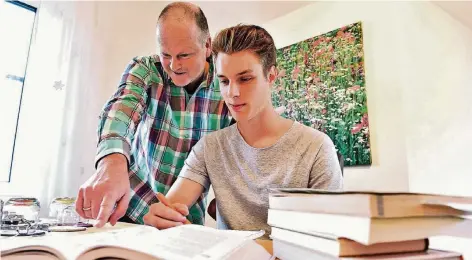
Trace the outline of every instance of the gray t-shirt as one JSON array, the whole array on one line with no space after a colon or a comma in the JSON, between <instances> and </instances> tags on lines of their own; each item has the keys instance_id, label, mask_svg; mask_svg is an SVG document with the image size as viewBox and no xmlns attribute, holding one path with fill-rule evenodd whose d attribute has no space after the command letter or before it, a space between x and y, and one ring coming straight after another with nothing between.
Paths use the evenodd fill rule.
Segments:
<instances>
[{"instance_id":1,"label":"gray t-shirt","mask_svg":"<svg viewBox=\"0 0 472 260\"><path fill-rule=\"evenodd\" d=\"M239 132L236 124L226 128L207 135L196 144L189 155L181 172L180 177L192 180L202 185L207 192L211 183L217 203L217 228L222 229L245 230L265 230L267 237L270 233L270 228L267 223L268 207L269 209L268 196L269 188L312 188L332 190L342 189L342 175L334 146L331 140L326 134L294 121L291 128L272 146L264 148L254 148L247 144Z\"/></svg>"}]
</instances>

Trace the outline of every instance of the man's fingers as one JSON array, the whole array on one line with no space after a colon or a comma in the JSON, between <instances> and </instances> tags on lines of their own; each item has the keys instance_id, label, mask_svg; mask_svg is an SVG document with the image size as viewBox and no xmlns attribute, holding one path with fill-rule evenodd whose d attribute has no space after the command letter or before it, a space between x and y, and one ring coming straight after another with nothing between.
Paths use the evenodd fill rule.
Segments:
<instances>
[{"instance_id":1,"label":"man's fingers","mask_svg":"<svg viewBox=\"0 0 472 260\"><path fill-rule=\"evenodd\" d=\"M120 199L117 206L115 210L109 218L110 224L114 226L118 220L119 219L124 216L128 207L130 199L130 195L129 192L126 192L124 196Z\"/></svg>"},{"instance_id":2,"label":"man's fingers","mask_svg":"<svg viewBox=\"0 0 472 260\"><path fill-rule=\"evenodd\" d=\"M80 217L85 218L86 218L85 214L83 210L83 202L84 198L83 194L83 190L84 189L80 188L78 194L75 205L76 209L76 211L79 215Z\"/></svg>"},{"instance_id":3,"label":"man's fingers","mask_svg":"<svg viewBox=\"0 0 472 260\"><path fill-rule=\"evenodd\" d=\"M176 203L171 206L177 211L184 216L187 216L189 213L188 207L185 205L180 203Z\"/></svg>"},{"instance_id":4,"label":"man's fingers","mask_svg":"<svg viewBox=\"0 0 472 260\"><path fill-rule=\"evenodd\" d=\"M101 205L104 199L104 198L97 197L93 197L91 203L91 214L93 219L97 219L100 211L101 209Z\"/></svg>"},{"instance_id":5,"label":"man's fingers","mask_svg":"<svg viewBox=\"0 0 472 260\"><path fill-rule=\"evenodd\" d=\"M85 188L83 191L83 204L81 209L83 210L85 218L88 219L92 219L91 202L91 194L92 194L89 188ZM85 208L86 210L83 209Z\"/></svg>"},{"instance_id":6,"label":"man's fingers","mask_svg":"<svg viewBox=\"0 0 472 260\"><path fill-rule=\"evenodd\" d=\"M97 227L102 227L108 222L109 218L113 211L116 200L113 196L106 194L102 201L102 202L99 207L99 213L97 214L97 218L95 218L99 221L94 225Z\"/></svg>"}]
</instances>

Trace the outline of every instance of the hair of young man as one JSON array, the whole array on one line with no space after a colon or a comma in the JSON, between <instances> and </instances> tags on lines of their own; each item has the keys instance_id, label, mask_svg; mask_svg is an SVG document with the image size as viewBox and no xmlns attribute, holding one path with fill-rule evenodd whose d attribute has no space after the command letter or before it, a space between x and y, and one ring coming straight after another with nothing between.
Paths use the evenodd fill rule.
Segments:
<instances>
[{"instance_id":1,"label":"hair of young man","mask_svg":"<svg viewBox=\"0 0 472 260\"><path fill-rule=\"evenodd\" d=\"M231 54L243 51L250 51L256 54L260 59L263 69L264 74L266 77L272 66L276 66L276 48L272 36L263 28L256 25L244 25L240 24L238 25L221 30L213 40L212 49L213 56L216 58L219 53Z\"/></svg>"},{"instance_id":2,"label":"hair of young man","mask_svg":"<svg viewBox=\"0 0 472 260\"><path fill-rule=\"evenodd\" d=\"M161 12L158 19L158 24L164 21L172 16L172 18L177 20L181 22L190 21L196 22L195 23L201 32L200 36L203 43L205 43L207 39L210 35L209 30L207 19L201 8L194 4L186 2L174 2L167 5ZM174 16L177 10L183 11L183 16L177 17L179 16Z\"/></svg>"}]
</instances>

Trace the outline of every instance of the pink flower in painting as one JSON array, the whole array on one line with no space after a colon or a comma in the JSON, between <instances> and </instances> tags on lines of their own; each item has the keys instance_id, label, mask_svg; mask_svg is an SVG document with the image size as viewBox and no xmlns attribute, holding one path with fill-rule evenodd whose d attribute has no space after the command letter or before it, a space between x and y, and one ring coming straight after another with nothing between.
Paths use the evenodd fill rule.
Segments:
<instances>
[{"instance_id":1,"label":"pink flower in painting","mask_svg":"<svg viewBox=\"0 0 472 260\"><path fill-rule=\"evenodd\" d=\"M280 78L285 76L286 74L286 73L285 69L282 69L278 74L277 76Z\"/></svg>"},{"instance_id":2,"label":"pink flower in painting","mask_svg":"<svg viewBox=\"0 0 472 260\"><path fill-rule=\"evenodd\" d=\"M365 113L361 119L361 124L366 127L369 125L368 120L368 115L366 114Z\"/></svg>"},{"instance_id":3,"label":"pink flower in painting","mask_svg":"<svg viewBox=\"0 0 472 260\"><path fill-rule=\"evenodd\" d=\"M345 33L341 30L340 29L337 33L337 37L342 37L344 34Z\"/></svg>"},{"instance_id":4,"label":"pink flower in painting","mask_svg":"<svg viewBox=\"0 0 472 260\"><path fill-rule=\"evenodd\" d=\"M350 91L354 92L360 89L360 86L359 85L355 85L353 86L349 88L348 87L348 91Z\"/></svg>"},{"instance_id":5,"label":"pink flower in painting","mask_svg":"<svg viewBox=\"0 0 472 260\"><path fill-rule=\"evenodd\" d=\"M316 83L320 82L320 79L317 77L313 79L314 83Z\"/></svg>"},{"instance_id":6,"label":"pink flower in painting","mask_svg":"<svg viewBox=\"0 0 472 260\"><path fill-rule=\"evenodd\" d=\"M361 119L361 123L360 123L356 125L351 129L351 133L354 134L358 133L363 127L367 127L369 126L368 119L368 115L366 114L365 113Z\"/></svg>"},{"instance_id":7,"label":"pink flower in painting","mask_svg":"<svg viewBox=\"0 0 472 260\"><path fill-rule=\"evenodd\" d=\"M352 33L349 32L344 34L344 38L350 43L352 44L355 40L354 35L353 37Z\"/></svg>"},{"instance_id":8,"label":"pink flower in painting","mask_svg":"<svg viewBox=\"0 0 472 260\"><path fill-rule=\"evenodd\" d=\"M292 79L296 80L298 77L300 70L301 69L297 66L296 66L293 71L292 74Z\"/></svg>"},{"instance_id":9,"label":"pink flower in painting","mask_svg":"<svg viewBox=\"0 0 472 260\"><path fill-rule=\"evenodd\" d=\"M361 123L356 125L351 129L351 133L354 134L359 133L363 126Z\"/></svg>"},{"instance_id":10,"label":"pink flower in painting","mask_svg":"<svg viewBox=\"0 0 472 260\"><path fill-rule=\"evenodd\" d=\"M321 112L322 114L326 114L327 112L326 108L325 110L324 108Z\"/></svg>"},{"instance_id":11,"label":"pink flower in painting","mask_svg":"<svg viewBox=\"0 0 472 260\"><path fill-rule=\"evenodd\" d=\"M313 96L314 96L315 99L318 99L319 97L318 93L315 91Z\"/></svg>"}]
</instances>

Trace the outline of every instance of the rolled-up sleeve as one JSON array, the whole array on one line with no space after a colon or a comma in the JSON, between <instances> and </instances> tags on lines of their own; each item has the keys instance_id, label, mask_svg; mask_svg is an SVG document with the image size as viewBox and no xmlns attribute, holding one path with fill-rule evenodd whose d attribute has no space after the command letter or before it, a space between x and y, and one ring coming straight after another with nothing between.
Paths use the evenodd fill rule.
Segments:
<instances>
[{"instance_id":1,"label":"rolled-up sleeve","mask_svg":"<svg viewBox=\"0 0 472 260\"><path fill-rule=\"evenodd\" d=\"M134 138L135 133L146 109L147 92L149 85L151 71L149 67L138 58L134 58L128 65L122 76L118 89L105 105L101 113L97 132L98 138L97 151L95 159L95 166L104 157L113 153L119 153L124 155L127 159L129 164L130 158L131 144Z\"/></svg>"}]
</instances>

